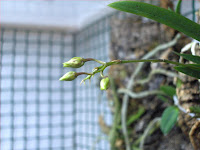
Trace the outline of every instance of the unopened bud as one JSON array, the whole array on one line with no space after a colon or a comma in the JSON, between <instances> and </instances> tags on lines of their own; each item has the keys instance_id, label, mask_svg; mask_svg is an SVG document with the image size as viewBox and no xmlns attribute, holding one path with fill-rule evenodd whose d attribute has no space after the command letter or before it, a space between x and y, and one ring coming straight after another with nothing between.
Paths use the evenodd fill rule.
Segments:
<instances>
[{"instance_id":1,"label":"unopened bud","mask_svg":"<svg viewBox=\"0 0 200 150\"><path fill-rule=\"evenodd\" d=\"M63 62L63 67L79 68L84 65L85 61L86 60L80 57L74 57L72 58L68 61L64 63Z\"/></svg>"},{"instance_id":2,"label":"unopened bud","mask_svg":"<svg viewBox=\"0 0 200 150\"><path fill-rule=\"evenodd\" d=\"M73 71L69 71L71 72L68 72L59 79L61 81L70 81L74 80L77 76L77 73Z\"/></svg>"},{"instance_id":3,"label":"unopened bud","mask_svg":"<svg viewBox=\"0 0 200 150\"><path fill-rule=\"evenodd\" d=\"M100 89L103 90L107 90L109 88L110 84L109 78L107 77L103 78L100 82Z\"/></svg>"}]
</instances>

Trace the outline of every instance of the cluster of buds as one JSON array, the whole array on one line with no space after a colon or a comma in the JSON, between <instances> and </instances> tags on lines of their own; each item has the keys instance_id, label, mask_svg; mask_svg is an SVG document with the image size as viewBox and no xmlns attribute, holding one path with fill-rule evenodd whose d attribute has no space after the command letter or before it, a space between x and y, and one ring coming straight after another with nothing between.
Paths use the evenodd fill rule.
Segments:
<instances>
[{"instance_id":1,"label":"cluster of buds","mask_svg":"<svg viewBox=\"0 0 200 150\"><path fill-rule=\"evenodd\" d=\"M64 63L63 62L63 67L78 68L82 67L85 63L85 62L90 61L95 61L99 63L103 64L101 67L96 67L93 71L92 73L81 72L77 73L78 72L72 71L68 72L59 79L61 81L71 81L77 78L77 76L84 74L89 75L84 79L81 81L83 82L88 79L89 79L95 74L99 72L104 72L100 69L102 69L104 65L104 64L105 63L94 59L88 58L89 59L85 59L80 57L75 57L73 58L68 61ZM100 89L103 90L107 90L109 88L110 84L110 82L108 77L104 77L101 73L102 79L100 82Z\"/></svg>"}]
</instances>

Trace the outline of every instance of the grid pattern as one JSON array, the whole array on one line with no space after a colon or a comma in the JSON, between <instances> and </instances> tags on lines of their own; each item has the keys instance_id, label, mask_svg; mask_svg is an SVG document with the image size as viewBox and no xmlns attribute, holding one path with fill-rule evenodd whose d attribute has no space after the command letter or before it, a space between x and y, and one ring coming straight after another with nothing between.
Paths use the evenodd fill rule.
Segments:
<instances>
[{"instance_id":1,"label":"grid pattern","mask_svg":"<svg viewBox=\"0 0 200 150\"><path fill-rule=\"evenodd\" d=\"M100 130L98 123L98 119L99 115L103 115L106 123L111 124L112 118L108 107L108 103L105 92L100 91L99 86L99 76L97 73L91 80L91 82L87 81L85 85L80 85L81 80L85 77L81 77L76 80L76 122L76 146L77 150L85 150L92 149L105 150L109 148L108 141ZM110 16L106 16L99 21L92 24L90 26L83 29L78 33L75 40L77 44L76 51L76 56L80 56L84 58L94 58L99 60L108 61L109 35L110 28L109 23ZM99 64L92 62L87 62L83 67L78 70L86 72L91 72L93 68L99 66Z\"/></svg>"},{"instance_id":2,"label":"grid pattern","mask_svg":"<svg viewBox=\"0 0 200 150\"><path fill-rule=\"evenodd\" d=\"M105 135L101 132L98 122L99 115L103 115L106 123L111 126L112 116L109 109L106 93L99 90L99 80L98 75L91 79L91 84L88 80L85 85L79 85L84 76L82 76L72 82L59 82L58 80L61 75L70 70L62 68L62 63L74 56L80 56L86 58L90 57L105 61L108 61L108 53L110 37L110 18L114 15L119 14L112 14L99 19L83 28L80 31L73 34L69 34L60 31L26 30L5 27L1 27L1 118L1 149L6 150L80 150L96 149L97 150L109 150L109 145L108 140ZM75 70L79 71L89 72L99 64L92 62L88 62L81 68ZM194 20L194 7L196 10L195 0L190 1L191 7L190 12L184 12L189 18ZM125 17L124 13L122 16Z\"/></svg>"},{"instance_id":3,"label":"grid pattern","mask_svg":"<svg viewBox=\"0 0 200 150\"><path fill-rule=\"evenodd\" d=\"M22 150L49 149L47 150L56 149L72 149L72 138L73 132L72 128L73 118L73 105L72 101L73 97L72 92L72 83L66 84L58 81L59 78L64 72L62 65L65 59L72 57L72 36L61 33L56 33L52 31L45 32L43 31L34 31L1 28L2 57L1 86L1 148L5 150Z\"/></svg>"}]
</instances>

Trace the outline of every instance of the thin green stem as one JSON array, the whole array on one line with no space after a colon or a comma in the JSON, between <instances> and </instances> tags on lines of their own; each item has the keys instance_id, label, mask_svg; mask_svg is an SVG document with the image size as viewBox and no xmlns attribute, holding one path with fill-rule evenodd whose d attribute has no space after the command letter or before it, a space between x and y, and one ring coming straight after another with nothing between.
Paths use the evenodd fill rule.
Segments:
<instances>
[{"instance_id":1,"label":"thin green stem","mask_svg":"<svg viewBox=\"0 0 200 150\"><path fill-rule=\"evenodd\" d=\"M131 63L142 62L149 62L154 63L163 62L176 65L186 65L178 62L162 59L143 59L141 60L116 60L109 62L106 63L106 66L109 66L119 64Z\"/></svg>"},{"instance_id":2,"label":"thin green stem","mask_svg":"<svg viewBox=\"0 0 200 150\"><path fill-rule=\"evenodd\" d=\"M105 63L105 62L95 59L91 58L87 58L83 60L88 61L96 61L96 62L101 64L104 65Z\"/></svg>"},{"instance_id":3,"label":"thin green stem","mask_svg":"<svg viewBox=\"0 0 200 150\"><path fill-rule=\"evenodd\" d=\"M107 64L104 62L96 59L92 59L95 61L99 63L105 65L103 64Z\"/></svg>"},{"instance_id":4,"label":"thin green stem","mask_svg":"<svg viewBox=\"0 0 200 150\"><path fill-rule=\"evenodd\" d=\"M146 62L157 63L162 62L175 65L183 66L192 68L196 69L200 69L200 66L196 65L197 66L189 64L185 64L169 60L163 59L143 59L139 60L116 60L109 62L106 63L105 67L101 68L104 69L109 66L119 64L133 63L142 62Z\"/></svg>"},{"instance_id":5,"label":"thin green stem","mask_svg":"<svg viewBox=\"0 0 200 150\"><path fill-rule=\"evenodd\" d=\"M100 74L102 78L104 78L103 71L100 71Z\"/></svg>"},{"instance_id":6,"label":"thin green stem","mask_svg":"<svg viewBox=\"0 0 200 150\"><path fill-rule=\"evenodd\" d=\"M86 75L94 75L91 73L83 72L79 72L78 71L77 76L85 74Z\"/></svg>"},{"instance_id":7,"label":"thin green stem","mask_svg":"<svg viewBox=\"0 0 200 150\"><path fill-rule=\"evenodd\" d=\"M143 59L139 60L114 60L109 62L105 62L107 63L97 60L94 61L102 62L104 64L100 66L95 68L94 69L92 73L86 73L84 72L78 73L79 75L84 74L90 75L84 79L82 80L84 81L91 78L95 74L100 72L101 77L104 77L103 72L108 66L120 64L133 63L144 62L157 63L162 62L175 65L183 66L192 68L196 69L200 69L200 66L191 65L189 64L185 64L169 60L163 59ZM93 59L87 58L89 59L85 59L89 61Z\"/></svg>"}]
</instances>

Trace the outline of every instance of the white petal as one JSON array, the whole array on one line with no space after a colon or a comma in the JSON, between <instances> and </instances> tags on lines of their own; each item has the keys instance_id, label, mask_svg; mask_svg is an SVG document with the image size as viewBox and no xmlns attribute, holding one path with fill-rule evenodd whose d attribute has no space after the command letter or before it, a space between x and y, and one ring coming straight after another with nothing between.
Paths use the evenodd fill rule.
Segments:
<instances>
[{"instance_id":1,"label":"white petal","mask_svg":"<svg viewBox=\"0 0 200 150\"><path fill-rule=\"evenodd\" d=\"M197 43L195 42L193 42L191 47L191 51L192 55L195 55L196 52L195 49Z\"/></svg>"},{"instance_id":2,"label":"white petal","mask_svg":"<svg viewBox=\"0 0 200 150\"><path fill-rule=\"evenodd\" d=\"M183 53L187 51L191 48L192 43L190 43L186 45L181 49L181 53Z\"/></svg>"}]
</instances>

